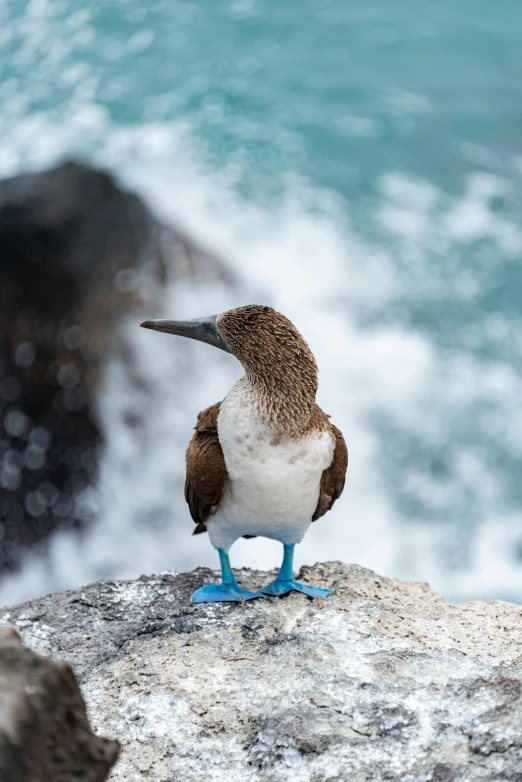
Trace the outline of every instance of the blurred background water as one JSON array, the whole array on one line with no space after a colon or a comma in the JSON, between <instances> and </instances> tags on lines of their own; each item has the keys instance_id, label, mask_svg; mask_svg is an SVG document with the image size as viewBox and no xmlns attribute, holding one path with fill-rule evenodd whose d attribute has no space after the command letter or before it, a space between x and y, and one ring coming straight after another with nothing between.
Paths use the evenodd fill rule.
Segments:
<instances>
[{"instance_id":1,"label":"blurred background water","mask_svg":"<svg viewBox=\"0 0 522 782\"><path fill-rule=\"evenodd\" d=\"M190 282L163 290L165 313L199 316L251 301L270 303L294 320L315 351L321 369L319 402L346 435L352 458L344 497L299 547L299 563L338 558L369 566L386 575L427 580L449 598L496 597L522 601L522 334L521 323L522 283L522 6L517 1L457 0L452 2L353 0L210 0L90 1L81 7L69 0L14 0L0 5L0 177L38 170L71 157L105 167L141 196L163 220L183 226L203 245L218 253L241 282L240 293L218 283ZM232 358L200 345L140 331L134 321L126 327L136 369L153 389L153 405L128 384L122 362L109 361L104 378L101 412L106 437L99 477L88 498L97 520L93 528L79 538L69 533L55 536L49 549L28 556L21 571L0 583L2 604L102 577L135 577L141 573L216 564L206 536L191 539L192 523L183 501L183 455L198 411L221 398L241 371ZM278 546L268 541L240 541L233 551L233 563L272 568L279 562ZM118 413L122 406L140 411L146 423L139 436L126 430Z\"/></svg>"}]
</instances>

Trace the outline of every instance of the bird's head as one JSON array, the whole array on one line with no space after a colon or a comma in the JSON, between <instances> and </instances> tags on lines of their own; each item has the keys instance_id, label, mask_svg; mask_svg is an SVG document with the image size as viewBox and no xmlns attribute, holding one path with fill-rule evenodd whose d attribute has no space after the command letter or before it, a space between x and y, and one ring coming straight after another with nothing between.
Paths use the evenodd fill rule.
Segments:
<instances>
[{"instance_id":1,"label":"bird's head","mask_svg":"<svg viewBox=\"0 0 522 782\"><path fill-rule=\"evenodd\" d=\"M314 403L317 386L317 366L311 350L302 336L288 318L270 307L262 305L246 305L215 315L187 321L157 320L146 321L140 326L171 334L187 337L210 344L232 354L241 362L250 381L273 398L276 393L280 397L285 394L308 408Z\"/></svg>"}]
</instances>

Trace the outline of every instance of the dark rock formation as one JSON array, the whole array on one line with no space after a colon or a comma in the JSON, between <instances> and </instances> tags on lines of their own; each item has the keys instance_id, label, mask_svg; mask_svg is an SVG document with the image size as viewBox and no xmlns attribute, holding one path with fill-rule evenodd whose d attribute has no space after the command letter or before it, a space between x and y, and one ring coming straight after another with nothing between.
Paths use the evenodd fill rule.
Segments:
<instances>
[{"instance_id":1,"label":"dark rock formation","mask_svg":"<svg viewBox=\"0 0 522 782\"><path fill-rule=\"evenodd\" d=\"M23 647L16 631L0 628L0 779L4 782L74 782L80 779L86 782L104 782L119 752L118 742L106 740L93 734L88 722L84 702L72 670L68 664L58 664Z\"/></svg>"},{"instance_id":2,"label":"dark rock formation","mask_svg":"<svg viewBox=\"0 0 522 782\"><path fill-rule=\"evenodd\" d=\"M520 782L522 765L522 608L505 602L450 604L431 591L427 585L386 579L360 567L330 563L303 569L299 576L310 583L332 586L337 591L329 599L312 601L300 594L239 604L189 605L190 592L217 576L206 569L187 574L146 577L134 582L100 582L79 590L49 596L0 612L0 622L14 625L29 647L72 664L78 674L94 728L121 741L123 752L110 777L115 780L251 782L430 782ZM243 570L239 580L249 588L268 582L270 574Z\"/></svg>"},{"instance_id":3,"label":"dark rock formation","mask_svg":"<svg viewBox=\"0 0 522 782\"><path fill-rule=\"evenodd\" d=\"M79 525L75 499L92 480L97 468L97 451L101 436L96 415L96 393L102 363L115 348L119 322L128 311L150 304L161 282L176 275L216 274L220 265L175 230L161 226L138 197L119 188L108 174L70 162L55 169L0 182L0 571L17 566L22 551L56 528Z\"/></svg>"}]
</instances>

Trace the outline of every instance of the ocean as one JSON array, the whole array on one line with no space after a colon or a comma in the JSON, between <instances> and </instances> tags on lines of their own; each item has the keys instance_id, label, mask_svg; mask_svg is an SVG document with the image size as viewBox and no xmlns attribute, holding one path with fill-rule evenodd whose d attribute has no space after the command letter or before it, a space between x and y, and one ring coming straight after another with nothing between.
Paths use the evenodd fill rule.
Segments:
<instances>
[{"instance_id":1,"label":"ocean","mask_svg":"<svg viewBox=\"0 0 522 782\"><path fill-rule=\"evenodd\" d=\"M11 0L0 5L0 177L41 169L64 159L77 158L110 170L122 185L138 192L159 217L182 227L202 245L221 256L239 281L239 288L192 282L164 286L164 314L200 316L249 302L272 304L291 318L309 341L320 366L319 403L345 433L351 454L346 491L330 515L314 526L297 553L297 565L332 558L360 564L390 576L427 581L446 597L522 600L522 141L522 5L515 0L457 0L453 2L353 0L170 0L87 2L81 7L70 0ZM32 553L22 571L0 583L0 604L95 580L217 564L206 536L191 537L192 523L183 500L183 456L198 410L222 398L241 370L230 356L140 331L131 321L124 326L137 369L152 390L153 404L127 382L124 365L115 358L106 366L101 407L106 439L98 484L86 499L98 520L86 535L57 534L47 553ZM269 540L240 541L232 551L232 565L268 568L279 564L279 546ZM125 428L118 413L122 403L142 412L147 425L139 439Z\"/></svg>"}]
</instances>

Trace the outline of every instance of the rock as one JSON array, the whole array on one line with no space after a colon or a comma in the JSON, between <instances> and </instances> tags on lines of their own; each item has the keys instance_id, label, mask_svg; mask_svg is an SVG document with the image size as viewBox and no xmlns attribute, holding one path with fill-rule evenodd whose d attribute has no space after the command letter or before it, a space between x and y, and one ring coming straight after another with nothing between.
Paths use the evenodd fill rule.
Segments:
<instances>
[{"instance_id":1,"label":"rock","mask_svg":"<svg viewBox=\"0 0 522 782\"><path fill-rule=\"evenodd\" d=\"M81 779L85 782L104 782L119 752L118 742L100 738L93 734L88 723L84 702L72 670L68 664L58 664L23 647L19 637L12 629L1 628L0 635L0 779L4 782L70 782Z\"/></svg>"},{"instance_id":2,"label":"rock","mask_svg":"<svg viewBox=\"0 0 522 782\"><path fill-rule=\"evenodd\" d=\"M102 362L107 361L113 351L126 352L118 326L129 312L141 309L155 315L159 307L151 307L166 279L199 275L223 276L222 265L177 231L160 223L137 196L121 189L108 174L74 163L66 163L53 169L0 182L0 571L18 567L23 551L47 536L53 529L80 526L77 499L96 476L101 435L96 405Z\"/></svg>"},{"instance_id":3,"label":"rock","mask_svg":"<svg viewBox=\"0 0 522 782\"><path fill-rule=\"evenodd\" d=\"M425 585L382 578L363 568L334 563L303 568L300 577L310 583L335 587L334 596L314 602L299 594L239 604L189 604L190 593L216 576L203 568L188 574L145 577L133 582L102 582L77 590L46 597L0 612L0 622L13 624L31 649L71 663L79 678L94 727L122 743L121 757L112 773L111 780L163 782L201 780L256 782L342 782L512 781L522 779L522 608L505 602L450 604ZM239 581L249 588L268 582L271 574L240 570Z\"/></svg>"}]
</instances>

